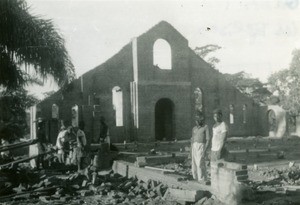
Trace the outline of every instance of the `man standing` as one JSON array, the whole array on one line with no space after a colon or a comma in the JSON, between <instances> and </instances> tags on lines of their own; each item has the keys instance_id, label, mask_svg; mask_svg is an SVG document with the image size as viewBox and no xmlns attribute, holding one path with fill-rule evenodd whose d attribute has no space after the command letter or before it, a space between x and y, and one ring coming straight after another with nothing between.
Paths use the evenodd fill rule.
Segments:
<instances>
[{"instance_id":1,"label":"man standing","mask_svg":"<svg viewBox=\"0 0 300 205\"><path fill-rule=\"evenodd\" d=\"M224 146L226 141L228 129L226 124L222 119L222 111L219 109L215 109L214 112L213 118L214 116L215 123L212 130L213 130L212 144L211 151L211 161L216 161L221 159L225 159L227 155L227 151Z\"/></svg>"},{"instance_id":2,"label":"man standing","mask_svg":"<svg viewBox=\"0 0 300 205\"><path fill-rule=\"evenodd\" d=\"M64 143L66 139L66 135L68 131L69 130L66 130L65 126L62 126L58 135L56 142L56 146L58 150L57 151L59 163L64 163L65 161L65 156Z\"/></svg>"},{"instance_id":3,"label":"man standing","mask_svg":"<svg viewBox=\"0 0 300 205\"><path fill-rule=\"evenodd\" d=\"M102 116L101 115L100 122L100 130L99 143L100 143L104 142L107 137L108 133L108 127L106 123L105 122L105 118Z\"/></svg>"},{"instance_id":4,"label":"man standing","mask_svg":"<svg viewBox=\"0 0 300 205\"><path fill-rule=\"evenodd\" d=\"M192 137L191 141L192 145L192 174L194 179L200 181L198 182L205 181L207 176L206 170L205 159L205 155L209 142L210 139L208 126L206 125L205 124L204 120L204 116L197 116L195 121L197 125L193 128L192 133Z\"/></svg>"},{"instance_id":5,"label":"man standing","mask_svg":"<svg viewBox=\"0 0 300 205\"><path fill-rule=\"evenodd\" d=\"M77 160L78 168L78 172L81 172L83 169L83 158L85 157L86 153L85 146L86 148L87 142L86 137L84 131L84 123L85 122L81 121L79 122L79 126L76 133L77 146L76 151Z\"/></svg>"}]
</instances>

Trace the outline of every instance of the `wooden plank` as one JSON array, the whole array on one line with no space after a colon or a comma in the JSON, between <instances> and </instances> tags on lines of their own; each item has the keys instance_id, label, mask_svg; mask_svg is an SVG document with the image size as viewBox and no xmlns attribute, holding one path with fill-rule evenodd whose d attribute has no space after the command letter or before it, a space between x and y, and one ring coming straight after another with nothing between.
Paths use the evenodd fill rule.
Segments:
<instances>
[{"instance_id":1,"label":"wooden plank","mask_svg":"<svg viewBox=\"0 0 300 205\"><path fill-rule=\"evenodd\" d=\"M36 144L38 140L36 139L32 140L31 140L27 142L23 142L12 144L1 146L0 147L0 152L4 152L5 151L14 149L27 146L34 144Z\"/></svg>"},{"instance_id":2,"label":"wooden plank","mask_svg":"<svg viewBox=\"0 0 300 205\"><path fill-rule=\"evenodd\" d=\"M167 169L160 168L148 166L145 166L146 169L149 169L157 171L166 172L175 172L175 170Z\"/></svg>"},{"instance_id":3,"label":"wooden plank","mask_svg":"<svg viewBox=\"0 0 300 205\"><path fill-rule=\"evenodd\" d=\"M0 196L0 201L4 202L3 201L11 200L12 197L25 194L29 194L39 192L46 192L51 191L55 189L59 188L59 186L55 186L53 187L49 187L41 189L38 189L30 191L22 192L14 194L12 194L4 196Z\"/></svg>"},{"instance_id":4,"label":"wooden plank","mask_svg":"<svg viewBox=\"0 0 300 205\"><path fill-rule=\"evenodd\" d=\"M38 157L39 155L33 155L35 156L28 157L21 159L17 160L4 164L0 165L0 169L6 168L12 166L16 165L23 162L29 161ZM44 155L52 153L56 151L57 150L51 150L42 154L40 154L40 155Z\"/></svg>"}]
</instances>

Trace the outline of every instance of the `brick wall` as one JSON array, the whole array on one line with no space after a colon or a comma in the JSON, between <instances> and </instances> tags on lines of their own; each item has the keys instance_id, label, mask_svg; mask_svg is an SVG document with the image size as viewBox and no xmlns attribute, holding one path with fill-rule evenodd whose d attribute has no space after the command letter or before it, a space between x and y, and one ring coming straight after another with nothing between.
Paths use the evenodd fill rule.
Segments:
<instances>
[{"instance_id":1,"label":"brick wall","mask_svg":"<svg viewBox=\"0 0 300 205\"><path fill-rule=\"evenodd\" d=\"M243 199L243 191L245 186L247 186L242 183L248 179L247 166L234 163L226 162L221 163L217 162L211 162L211 181L212 191L217 197L219 199L227 204L236 205L240 204Z\"/></svg>"},{"instance_id":2,"label":"brick wall","mask_svg":"<svg viewBox=\"0 0 300 205\"><path fill-rule=\"evenodd\" d=\"M104 116L109 127L112 142L120 142L136 139L140 141L153 141L155 137L155 105L161 99L169 99L174 106L173 113L173 138L182 139L190 139L191 129L194 123L195 107L194 91L197 87L201 88L203 95L203 103L207 124L211 127L213 123L212 111L219 106L223 111L224 120L229 126L229 136L247 136L260 134L264 131L260 125L264 119L260 117L261 110L252 100L243 95L226 81L221 73L211 67L194 53L188 46L188 41L167 22L161 22L137 38L138 68L138 76L139 130L133 126L133 118L131 110L131 101L130 84L133 80L133 61L131 42L122 48L119 52L103 64L86 73L82 76L83 86L83 92L81 92L81 80L77 79L64 89L59 91L39 104L41 111L39 115L51 122L51 108L54 103L58 105L60 111L59 120L63 120L70 124L71 120L71 107L77 104L80 109L79 120L85 120L86 130L89 142L95 141L99 135L100 116ZM172 56L172 70L163 70L153 65L153 45L156 40L162 38L170 44ZM112 88L119 85L123 93L123 106L124 126L116 127L114 111L112 103ZM235 112L235 123L230 126L229 121L229 104L234 104ZM243 105L247 105L247 122L243 124ZM55 136L57 132L53 130L51 137ZM50 129L55 129L53 124Z\"/></svg>"}]
</instances>

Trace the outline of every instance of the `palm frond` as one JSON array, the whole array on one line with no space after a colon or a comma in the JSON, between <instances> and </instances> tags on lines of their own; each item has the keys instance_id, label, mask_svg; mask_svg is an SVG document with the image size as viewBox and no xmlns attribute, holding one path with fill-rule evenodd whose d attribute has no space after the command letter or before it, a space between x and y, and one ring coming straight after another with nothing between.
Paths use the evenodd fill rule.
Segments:
<instances>
[{"instance_id":1,"label":"palm frond","mask_svg":"<svg viewBox=\"0 0 300 205\"><path fill-rule=\"evenodd\" d=\"M1 53L0 68L0 85L6 86L8 88L14 88L18 85L23 86L26 81L26 76L22 75L19 68L21 64L31 65L39 75L45 78L51 74L60 87L68 83L75 78L74 66L73 65L66 49L64 40L57 30L54 26L52 21L48 19L42 19L38 16L34 16L29 13L29 8L24 0L0 0L0 49ZM4 75L7 71L11 75Z\"/></svg>"}]
</instances>

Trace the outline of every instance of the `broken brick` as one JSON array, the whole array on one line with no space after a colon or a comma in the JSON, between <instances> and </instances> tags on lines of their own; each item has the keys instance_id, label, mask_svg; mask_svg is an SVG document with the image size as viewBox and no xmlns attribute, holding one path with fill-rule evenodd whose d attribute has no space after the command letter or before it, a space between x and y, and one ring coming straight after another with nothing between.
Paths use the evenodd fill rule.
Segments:
<instances>
[{"instance_id":1,"label":"broken brick","mask_svg":"<svg viewBox=\"0 0 300 205\"><path fill-rule=\"evenodd\" d=\"M87 180L83 180L81 187L82 185L82 187L86 187L86 186L88 182Z\"/></svg>"}]
</instances>

